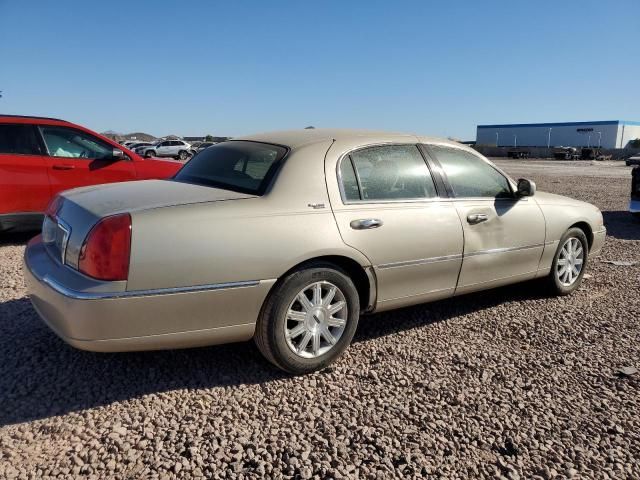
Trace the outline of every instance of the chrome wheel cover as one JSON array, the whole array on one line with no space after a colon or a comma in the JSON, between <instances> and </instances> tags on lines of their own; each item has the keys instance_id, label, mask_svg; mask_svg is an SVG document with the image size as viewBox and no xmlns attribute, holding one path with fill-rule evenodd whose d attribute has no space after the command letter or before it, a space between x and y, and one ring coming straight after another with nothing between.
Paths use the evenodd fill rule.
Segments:
<instances>
[{"instance_id":1,"label":"chrome wheel cover","mask_svg":"<svg viewBox=\"0 0 640 480\"><path fill-rule=\"evenodd\" d=\"M335 346L343 334L347 323L348 315L348 309L346 299L342 291L335 285L326 281L319 281L311 284L302 289L295 297L288 307L284 324L284 333L287 345L296 355L305 358L316 358L326 353Z\"/></svg>"},{"instance_id":2,"label":"chrome wheel cover","mask_svg":"<svg viewBox=\"0 0 640 480\"><path fill-rule=\"evenodd\" d=\"M572 286L579 277L583 267L584 261L584 250L582 244L578 238L570 237L563 245L559 254L556 267L556 275L560 284L566 287Z\"/></svg>"}]
</instances>

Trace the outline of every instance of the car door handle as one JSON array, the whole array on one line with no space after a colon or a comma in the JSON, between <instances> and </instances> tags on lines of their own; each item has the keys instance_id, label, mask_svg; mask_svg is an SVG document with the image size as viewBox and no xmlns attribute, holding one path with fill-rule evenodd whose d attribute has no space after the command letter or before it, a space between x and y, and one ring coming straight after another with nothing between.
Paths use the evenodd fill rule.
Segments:
<instances>
[{"instance_id":1,"label":"car door handle","mask_svg":"<svg viewBox=\"0 0 640 480\"><path fill-rule=\"evenodd\" d=\"M467 216L467 220L469 224L477 224L488 220L488 214L478 213L476 214L470 214Z\"/></svg>"},{"instance_id":2,"label":"car door handle","mask_svg":"<svg viewBox=\"0 0 640 480\"><path fill-rule=\"evenodd\" d=\"M382 220L378 219L370 218L368 219L357 219L350 222L350 225L352 229L360 230L378 228L382 226L383 224Z\"/></svg>"},{"instance_id":3,"label":"car door handle","mask_svg":"<svg viewBox=\"0 0 640 480\"><path fill-rule=\"evenodd\" d=\"M57 164L59 165L53 165L52 169L53 168L55 170L71 170L75 168L75 166L71 165L63 165Z\"/></svg>"}]
</instances>

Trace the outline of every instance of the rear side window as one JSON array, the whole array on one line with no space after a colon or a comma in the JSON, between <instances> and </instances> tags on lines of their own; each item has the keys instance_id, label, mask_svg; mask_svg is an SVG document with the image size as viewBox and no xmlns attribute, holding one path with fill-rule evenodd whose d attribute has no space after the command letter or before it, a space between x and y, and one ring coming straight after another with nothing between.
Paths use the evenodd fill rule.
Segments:
<instances>
[{"instance_id":1,"label":"rear side window","mask_svg":"<svg viewBox=\"0 0 640 480\"><path fill-rule=\"evenodd\" d=\"M9 124L0 124L0 154L41 155L36 137L34 127L30 125L18 124L13 125Z\"/></svg>"},{"instance_id":2,"label":"rear side window","mask_svg":"<svg viewBox=\"0 0 640 480\"><path fill-rule=\"evenodd\" d=\"M476 198L480 197L495 198L509 198L513 196L507 178L489 164L473 154L460 149L440 146L429 146L430 151L432 151L441 165L454 192L456 198Z\"/></svg>"},{"instance_id":3,"label":"rear side window","mask_svg":"<svg viewBox=\"0 0 640 480\"><path fill-rule=\"evenodd\" d=\"M277 169L279 162L283 159L287 152L286 148L279 146L257 142L241 141L232 141L214 145L205 149L195 156L179 171L174 180L188 183L192 183L246 193L260 195L264 194Z\"/></svg>"},{"instance_id":4,"label":"rear side window","mask_svg":"<svg viewBox=\"0 0 640 480\"><path fill-rule=\"evenodd\" d=\"M436 190L428 168L416 145L385 145L366 148L351 153L350 157L344 158L341 164L341 175L343 192L346 200L378 201L383 200L402 200L419 199L436 197Z\"/></svg>"},{"instance_id":5,"label":"rear side window","mask_svg":"<svg viewBox=\"0 0 640 480\"><path fill-rule=\"evenodd\" d=\"M345 201L356 201L361 199L359 188L352 162L350 157L347 157L342 160L340 167L340 173L343 193Z\"/></svg>"}]
</instances>

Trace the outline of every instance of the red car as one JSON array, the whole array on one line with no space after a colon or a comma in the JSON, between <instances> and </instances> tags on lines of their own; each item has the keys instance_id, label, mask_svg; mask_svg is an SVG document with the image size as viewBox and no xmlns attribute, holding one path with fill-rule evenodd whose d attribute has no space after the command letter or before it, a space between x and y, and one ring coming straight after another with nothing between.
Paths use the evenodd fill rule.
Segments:
<instances>
[{"instance_id":1,"label":"red car","mask_svg":"<svg viewBox=\"0 0 640 480\"><path fill-rule=\"evenodd\" d=\"M59 119L8 115L0 115L0 231L39 228L47 205L51 198L60 191L87 185L146 179L160 179L172 177L183 164L177 161L142 157L109 139L80 126Z\"/></svg>"}]
</instances>

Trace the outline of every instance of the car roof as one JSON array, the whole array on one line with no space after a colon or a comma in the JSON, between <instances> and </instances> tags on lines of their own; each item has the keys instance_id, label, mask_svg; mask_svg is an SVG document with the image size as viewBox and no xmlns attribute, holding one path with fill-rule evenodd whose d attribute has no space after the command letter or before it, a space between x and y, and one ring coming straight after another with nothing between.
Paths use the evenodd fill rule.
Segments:
<instances>
[{"instance_id":1,"label":"car roof","mask_svg":"<svg viewBox=\"0 0 640 480\"><path fill-rule=\"evenodd\" d=\"M54 122L71 123L64 120L56 118L39 116L20 115L4 114L0 114L0 122L33 123L44 123L53 121Z\"/></svg>"},{"instance_id":2,"label":"car roof","mask_svg":"<svg viewBox=\"0 0 640 480\"><path fill-rule=\"evenodd\" d=\"M447 144L462 146L461 144L447 139L436 137L427 137L409 133L362 130L354 129L302 129L298 130L291 130L267 132L233 138L231 141L246 140L283 145L294 149L306 145L329 140L351 140L362 137L363 143L374 142L379 139L385 141L391 138L419 142Z\"/></svg>"}]
</instances>

